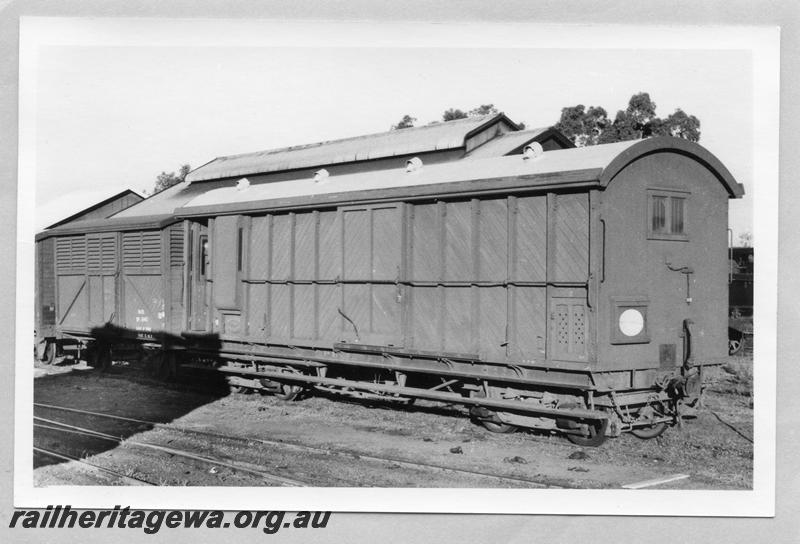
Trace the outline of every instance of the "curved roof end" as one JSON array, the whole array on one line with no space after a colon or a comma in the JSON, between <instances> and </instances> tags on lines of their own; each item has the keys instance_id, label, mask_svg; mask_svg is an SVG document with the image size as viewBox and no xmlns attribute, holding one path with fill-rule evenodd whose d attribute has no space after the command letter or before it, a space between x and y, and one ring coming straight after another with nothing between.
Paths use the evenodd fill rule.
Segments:
<instances>
[{"instance_id":1,"label":"curved roof end","mask_svg":"<svg viewBox=\"0 0 800 544\"><path fill-rule=\"evenodd\" d=\"M662 136L644 139L627 148L613 159L603 170L599 180L602 186L606 186L621 170L634 161L644 156L659 152L673 152L688 156L696 160L712 171L727 190L731 198L741 198L744 193L744 186L737 182L724 164L705 148L696 143L677 137Z\"/></svg>"}]
</instances>

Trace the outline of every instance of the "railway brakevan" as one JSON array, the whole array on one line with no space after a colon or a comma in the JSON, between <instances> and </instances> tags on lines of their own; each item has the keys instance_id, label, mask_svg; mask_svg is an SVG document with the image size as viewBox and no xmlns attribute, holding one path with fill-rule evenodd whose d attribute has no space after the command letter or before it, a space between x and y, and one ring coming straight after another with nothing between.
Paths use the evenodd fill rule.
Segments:
<instances>
[{"instance_id":1,"label":"railway brakevan","mask_svg":"<svg viewBox=\"0 0 800 544\"><path fill-rule=\"evenodd\" d=\"M59 227L38 234L37 243L53 245L54 336L44 343L70 337L101 367L118 358L148 355L165 376L189 368L209 368L245 379L288 400L314 388L403 401L427 399L469 405L471 417L496 433L523 428L562 433L577 444L596 445L625 431L646 439L658 436L699 398L705 370L727 356L727 201L744 193L724 165L700 145L667 136L576 149L553 130L521 131L502 114L470 121L218 159L190 173L185 182L108 218Z\"/></svg>"}]
</instances>

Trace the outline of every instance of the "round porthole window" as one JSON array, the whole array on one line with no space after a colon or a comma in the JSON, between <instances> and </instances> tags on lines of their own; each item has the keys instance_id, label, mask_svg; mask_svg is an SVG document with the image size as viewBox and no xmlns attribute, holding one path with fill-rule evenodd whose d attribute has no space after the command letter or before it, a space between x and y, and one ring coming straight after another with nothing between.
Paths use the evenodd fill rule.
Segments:
<instances>
[{"instance_id":1,"label":"round porthole window","mask_svg":"<svg viewBox=\"0 0 800 544\"><path fill-rule=\"evenodd\" d=\"M644 315L638 310L630 308L622 312L619 317L619 329L625 336L632 337L639 335L644 329Z\"/></svg>"}]
</instances>

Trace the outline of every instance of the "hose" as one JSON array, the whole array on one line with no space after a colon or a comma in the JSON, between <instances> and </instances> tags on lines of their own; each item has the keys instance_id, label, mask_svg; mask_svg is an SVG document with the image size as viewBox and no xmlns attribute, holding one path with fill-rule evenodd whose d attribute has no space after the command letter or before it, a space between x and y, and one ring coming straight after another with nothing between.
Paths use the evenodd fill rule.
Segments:
<instances>
[{"instance_id":1,"label":"hose","mask_svg":"<svg viewBox=\"0 0 800 544\"><path fill-rule=\"evenodd\" d=\"M740 430L736 427L730 423L726 421L714 411L708 408L706 408L710 413L716 417L721 423L729 428L746 440L751 443L753 443L753 439L745 434Z\"/></svg>"}]
</instances>

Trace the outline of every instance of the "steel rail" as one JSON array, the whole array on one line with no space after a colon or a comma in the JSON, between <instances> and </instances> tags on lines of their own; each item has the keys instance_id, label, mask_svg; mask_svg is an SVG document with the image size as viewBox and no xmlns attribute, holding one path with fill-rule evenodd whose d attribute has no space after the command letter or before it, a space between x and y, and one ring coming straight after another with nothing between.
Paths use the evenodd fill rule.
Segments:
<instances>
[{"instance_id":1,"label":"steel rail","mask_svg":"<svg viewBox=\"0 0 800 544\"><path fill-rule=\"evenodd\" d=\"M186 451L159 445L127 439L81 427L75 426L41 417L34 416L34 419L61 426L61 428L45 426L50 429L99 438L115 442L119 444L123 443L163 452L190 459L228 468L240 472L246 472L260 476L266 480L278 483L285 486L304 487L308 485L304 482L283 477L259 470L254 469L216 459L198 455ZM35 427L41 425L34 424Z\"/></svg>"},{"instance_id":2,"label":"steel rail","mask_svg":"<svg viewBox=\"0 0 800 544\"><path fill-rule=\"evenodd\" d=\"M501 475L451 467L431 463L419 462L396 458L365 454L354 451L342 451L288 442L257 438L242 437L213 432L190 429L183 427L102 413L38 403L33 406L119 420L148 425L157 428L219 439L224 439L246 443L256 443L321 454L363 459L372 461L393 463L409 468L421 468L487 478L535 486L541 488L560 488L565 487L540 482L535 480Z\"/></svg>"},{"instance_id":3,"label":"steel rail","mask_svg":"<svg viewBox=\"0 0 800 544\"><path fill-rule=\"evenodd\" d=\"M93 472L105 472L116 476L132 485L141 486L153 486L157 484L141 479L132 477L111 469L90 463L82 459L62 453L59 453L35 446L33 446L33 451L41 454L68 461L74 461L87 466L91 468Z\"/></svg>"}]
</instances>

